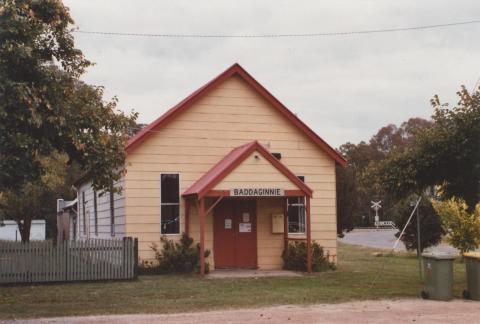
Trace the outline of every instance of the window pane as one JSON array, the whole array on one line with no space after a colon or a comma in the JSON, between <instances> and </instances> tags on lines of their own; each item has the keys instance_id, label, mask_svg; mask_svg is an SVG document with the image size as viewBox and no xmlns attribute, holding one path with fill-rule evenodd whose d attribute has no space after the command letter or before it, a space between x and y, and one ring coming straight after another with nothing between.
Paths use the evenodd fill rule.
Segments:
<instances>
[{"instance_id":1,"label":"window pane","mask_svg":"<svg viewBox=\"0 0 480 324\"><path fill-rule=\"evenodd\" d=\"M161 203L179 203L179 174L161 174Z\"/></svg>"},{"instance_id":2,"label":"window pane","mask_svg":"<svg viewBox=\"0 0 480 324\"><path fill-rule=\"evenodd\" d=\"M304 202L304 197L290 197L292 198L288 198L288 205L297 204L302 204L303 206Z\"/></svg>"},{"instance_id":3,"label":"window pane","mask_svg":"<svg viewBox=\"0 0 480 324\"><path fill-rule=\"evenodd\" d=\"M179 205L161 205L161 234L177 234L180 232L179 223Z\"/></svg>"},{"instance_id":4,"label":"window pane","mask_svg":"<svg viewBox=\"0 0 480 324\"><path fill-rule=\"evenodd\" d=\"M304 233L305 231L305 208L302 206L289 206L288 209L288 232L291 233Z\"/></svg>"}]
</instances>

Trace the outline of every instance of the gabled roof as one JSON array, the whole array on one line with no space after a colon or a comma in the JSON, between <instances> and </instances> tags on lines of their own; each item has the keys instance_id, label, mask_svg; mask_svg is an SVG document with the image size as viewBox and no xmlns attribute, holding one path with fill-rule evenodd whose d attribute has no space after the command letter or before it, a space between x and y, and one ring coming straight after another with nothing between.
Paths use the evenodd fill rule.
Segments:
<instances>
[{"instance_id":1,"label":"gabled roof","mask_svg":"<svg viewBox=\"0 0 480 324\"><path fill-rule=\"evenodd\" d=\"M234 149L223 158L198 180L185 191L182 196L198 195L199 200L213 188L224 178L229 174L249 156L256 151L272 164L278 171L284 175L302 191L307 195L311 196L313 191L291 171L275 157L264 147L258 142L258 141L254 141Z\"/></svg>"},{"instance_id":2,"label":"gabled roof","mask_svg":"<svg viewBox=\"0 0 480 324\"><path fill-rule=\"evenodd\" d=\"M334 149L329 145L312 130L287 108L259 83L245 70L237 63L235 64L206 84L194 92L186 98L143 129L135 136L129 140L126 146L127 152L131 150L152 134L152 130L156 130L165 125L190 107L207 93L228 78L234 75L238 75L252 87L276 109L301 131L320 148L342 166L346 166L346 160Z\"/></svg>"}]
</instances>

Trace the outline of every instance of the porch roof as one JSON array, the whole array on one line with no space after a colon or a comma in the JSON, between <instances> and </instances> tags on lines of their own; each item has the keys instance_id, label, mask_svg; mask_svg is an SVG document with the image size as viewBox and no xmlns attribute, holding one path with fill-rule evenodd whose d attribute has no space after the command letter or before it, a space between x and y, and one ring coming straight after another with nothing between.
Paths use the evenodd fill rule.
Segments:
<instances>
[{"instance_id":1,"label":"porch roof","mask_svg":"<svg viewBox=\"0 0 480 324\"><path fill-rule=\"evenodd\" d=\"M306 195L311 197L313 191L290 170L257 141L253 141L234 149L224 157L206 173L183 193L182 196L198 196L198 200L202 198L223 179L229 174L249 156L256 151L261 155L274 167L294 184Z\"/></svg>"}]
</instances>

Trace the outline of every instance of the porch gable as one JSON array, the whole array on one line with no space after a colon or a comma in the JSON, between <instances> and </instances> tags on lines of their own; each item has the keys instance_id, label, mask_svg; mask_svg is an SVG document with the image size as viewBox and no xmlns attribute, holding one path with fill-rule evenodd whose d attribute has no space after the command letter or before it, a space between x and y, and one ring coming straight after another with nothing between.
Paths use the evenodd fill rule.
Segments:
<instances>
[{"instance_id":1,"label":"porch gable","mask_svg":"<svg viewBox=\"0 0 480 324\"><path fill-rule=\"evenodd\" d=\"M223 196L281 196L290 195L303 195L311 197L313 191L265 148L258 141L254 141L236 148L229 153L183 193L183 197L190 197L195 196L200 199L206 196L218 195Z\"/></svg>"}]
</instances>

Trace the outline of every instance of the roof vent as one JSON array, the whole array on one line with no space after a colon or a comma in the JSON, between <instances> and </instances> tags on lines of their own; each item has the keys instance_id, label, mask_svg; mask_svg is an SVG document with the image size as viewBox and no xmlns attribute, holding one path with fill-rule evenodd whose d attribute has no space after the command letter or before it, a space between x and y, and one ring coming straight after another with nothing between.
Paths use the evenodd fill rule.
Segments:
<instances>
[{"instance_id":1,"label":"roof vent","mask_svg":"<svg viewBox=\"0 0 480 324\"><path fill-rule=\"evenodd\" d=\"M282 156L281 153L271 153L277 160L281 160Z\"/></svg>"}]
</instances>

